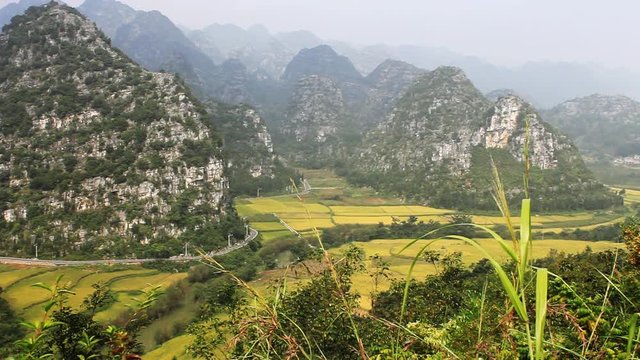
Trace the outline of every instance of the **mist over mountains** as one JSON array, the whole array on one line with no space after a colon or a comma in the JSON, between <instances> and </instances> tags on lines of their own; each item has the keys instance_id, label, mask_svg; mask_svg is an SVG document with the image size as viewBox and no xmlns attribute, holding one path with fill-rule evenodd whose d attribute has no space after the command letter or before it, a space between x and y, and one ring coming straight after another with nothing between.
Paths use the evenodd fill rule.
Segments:
<instances>
[{"instance_id":1,"label":"mist over mountains","mask_svg":"<svg viewBox=\"0 0 640 360\"><path fill-rule=\"evenodd\" d=\"M247 69L247 73L261 79L279 79L288 63L300 50L324 44L331 46L336 52L349 58L360 73L365 76L386 59L402 60L423 69L431 70L443 65L449 65L461 68L484 94L497 89L513 89L539 107L550 108L564 101L597 93L628 96L636 99L640 98L640 75L624 69L611 69L597 64L549 61L530 62L518 67L499 66L475 56L457 53L444 48L411 45L395 46L380 44L356 45L337 40L325 40L306 30L302 30L280 33L272 33L263 25L255 25L246 29L232 24L213 24L201 29L188 30L177 26L159 12L138 11L122 3L111 0L89 0L79 6L79 10L92 19L120 48L140 45L141 41L134 40L140 36L149 36L149 31L154 30L164 38L152 39L159 43L170 43L174 46L184 48L171 54L166 52L153 55L147 55L148 59L131 56L137 61L155 71L160 67L168 71L183 70L192 67L190 75L206 87L205 83L223 83L228 80L219 72L213 71L211 62L219 66L228 59L238 59ZM6 24L12 16L22 12L32 5L44 4L46 0L22 0L17 3L12 3L0 10L0 24ZM140 29L146 29L147 35L140 34ZM236 100L247 101L241 96L236 96Z\"/></svg>"},{"instance_id":2,"label":"mist over mountains","mask_svg":"<svg viewBox=\"0 0 640 360\"><path fill-rule=\"evenodd\" d=\"M511 69L441 48L422 46L361 45L324 39L307 30L274 33L262 25L209 24L196 30L180 25L158 10L129 7L144 0L71 0L76 7L50 0L21 0L0 10L0 359L89 359L284 358L332 359L505 358L636 358L640 337L635 336L640 268L640 102L634 99L638 75L579 63L532 62ZM286 2L324 21L323 11L357 31L398 32L391 20L371 29L376 13L383 0L361 3L362 19L345 17L352 3L242 0L239 10L254 14ZM229 0L175 3L170 0L146 0L148 5L193 12L204 7L230 13L237 3ZM514 51L524 48L506 33L487 49ZM426 20L415 24L434 27L439 20L417 11L424 3L413 0L412 6L401 9ZM609 63L632 63L635 52L618 62L599 49ZM497 0L485 10L505 14ZM515 15L496 25L514 24ZM219 15L193 13L192 19ZM548 47L531 47L547 55Z\"/></svg>"},{"instance_id":3,"label":"mist over mountains","mask_svg":"<svg viewBox=\"0 0 640 360\"><path fill-rule=\"evenodd\" d=\"M256 25L246 29L230 24L213 24L200 30L180 28L159 11L140 11L115 0L87 0L76 9L111 38L109 43L148 71L176 73L208 107L214 125L220 130L229 174L233 184L242 183L242 191L232 185L233 192L250 193L259 188L278 187L292 170L286 165L336 168L351 181L444 207L475 207L488 198L488 182L476 175L491 156L501 156L506 169L519 169L526 118L535 128L533 148L545 159L537 165L541 175L539 193L559 199L554 181L562 178L567 186L560 190L566 197L561 203L572 208L594 208L615 203L583 164L580 155L572 141L542 120L534 106L541 108L596 91L609 92L612 88L621 89L616 72L579 64L531 63L515 70L489 64L475 57L465 56L443 49L415 46L359 46L337 41L324 41L307 30L273 34L264 26ZM4 17L30 4L25 1L3 9ZM560 126L571 122L566 113L558 112L554 122ZM575 194L586 187L597 197L579 198ZM398 188L396 174L403 174L409 183ZM558 202L540 202L547 209L558 209ZM462 181L455 184L445 179L447 174L457 176ZM417 185L427 180L434 186L429 189ZM624 156L634 156L634 149L628 146ZM458 198L475 199L463 204L450 196ZM389 186L370 179L388 179ZM500 133L497 146L491 131ZM564 127L575 139L581 136Z\"/></svg>"},{"instance_id":4,"label":"mist over mountains","mask_svg":"<svg viewBox=\"0 0 640 360\"><path fill-rule=\"evenodd\" d=\"M388 59L395 59L407 62L423 69L431 70L443 65L451 65L463 69L478 88L485 93L497 89L505 88L513 89L527 97L536 105L543 108L548 108L570 99L595 93L622 94L640 99L639 75L623 69L611 69L595 64L546 61L529 62L519 67L506 67L492 64L478 57L461 54L442 48L410 45L400 46L393 46L381 44L371 45L355 45L340 41L324 40L305 30L284 33L270 34L264 26L258 24L246 30L231 24L214 24L204 29L191 32L189 36L199 47L205 33L210 35L209 48L219 39L225 39L220 42L218 60L222 61L226 58L238 58L252 71L267 73L273 77L281 75L284 67L294 54L305 48L310 48L323 44L329 45L338 53L349 58L360 73L366 76L379 64Z\"/></svg>"}]
</instances>

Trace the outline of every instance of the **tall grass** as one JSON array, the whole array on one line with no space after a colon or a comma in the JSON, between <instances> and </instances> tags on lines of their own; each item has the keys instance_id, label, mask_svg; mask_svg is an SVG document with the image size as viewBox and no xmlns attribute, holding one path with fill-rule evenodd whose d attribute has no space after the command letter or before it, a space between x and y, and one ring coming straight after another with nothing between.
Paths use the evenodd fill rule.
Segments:
<instances>
[{"instance_id":1,"label":"tall grass","mask_svg":"<svg viewBox=\"0 0 640 360\"><path fill-rule=\"evenodd\" d=\"M478 250L489 262L496 273L502 288L510 304L510 311L515 311L525 330L525 337L530 359L542 360L545 356L544 343L544 338L547 308L548 276L548 270L543 268L535 270L535 317L532 321L528 311L532 306L526 294L527 288L534 275L530 260L531 248L531 201L528 193L530 168L529 149L529 137L526 136L524 147L523 158L524 169L523 182L525 198L521 202L520 227L517 232L510 212L506 193L496 165L491 158L491 164L493 179L492 187L494 200L501 213L509 232L511 244L489 228L475 224L460 224L451 226L470 226L478 228L488 233L493 241L497 242L502 250L515 265L515 273L509 273L496 257L485 250L478 241L459 235L449 235L433 241L422 247L415 256L407 274L398 323L402 324L408 298L408 292L413 270L418 260L433 242L443 239L450 239L461 240ZM400 253L417 243L419 239L432 235L433 231L407 244ZM399 335L396 339L395 349L400 349Z\"/></svg>"}]
</instances>

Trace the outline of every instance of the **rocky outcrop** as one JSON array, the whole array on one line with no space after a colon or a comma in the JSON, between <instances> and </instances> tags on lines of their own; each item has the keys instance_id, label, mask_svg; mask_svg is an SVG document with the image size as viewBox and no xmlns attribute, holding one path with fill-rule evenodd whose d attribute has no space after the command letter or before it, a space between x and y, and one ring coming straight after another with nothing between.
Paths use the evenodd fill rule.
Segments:
<instances>
[{"instance_id":1,"label":"rocky outcrop","mask_svg":"<svg viewBox=\"0 0 640 360\"><path fill-rule=\"evenodd\" d=\"M500 98L510 96L515 96L519 97L523 99L527 99L521 95L516 91L512 89L497 89L489 92L485 94L485 97L491 101L495 102L499 100Z\"/></svg>"},{"instance_id":2,"label":"rocky outcrop","mask_svg":"<svg viewBox=\"0 0 640 360\"><path fill-rule=\"evenodd\" d=\"M388 171L398 170L407 171L431 163L441 165L447 160L453 163L449 165L452 171L459 173L469 168L471 163L470 148L480 143L482 135L475 131L482 126L485 116L491 108L491 103L476 90L460 69L449 67L442 67L419 78L398 102L386 121L365 136L363 149L360 158L364 167L373 171L378 168ZM370 148L366 144L373 144Z\"/></svg>"},{"instance_id":3,"label":"rocky outcrop","mask_svg":"<svg viewBox=\"0 0 640 360\"><path fill-rule=\"evenodd\" d=\"M289 106L283 121L276 126L283 138L283 144L293 141L298 144L284 148L284 154L291 158L303 152L312 156L335 162L337 152L346 155L367 130L378 124L387 116L393 104L410 86L415 79L422 71L408 64L392 60L386 61L365 79L355 69L347 58L339 55L328 46L323 45L315 48L302 50L287 67L283 79L292 89L289 98Z\"/></svg>"},{"instance_id":4,"label":"rocky outcrop","mask_svg":"<svg viewBox=\"0 0 640 360\"><path fill-rule=\"evenodd\" d=\"M231 195L254 195L260 190L264 192L280 191L291 185L290 179L299 178L292 169L285 166L279 159L274 150L274 142L259 111L247 105L233 105L210 101L209 106L212 122L215 128L220 131L223 138L223 147L224 155L227 160L227 171Z\"/></svg>"},{"instance_id":5,"label":"rocky outcrop","mask_svg":"<svg viewBox=\"0 0 640 360\"><path fill-rule=\"evenodd\" d=\"M66 6L52 3L39 8L31 8L24 18L14 20L0 37L0 155L3 159L1 171L3 200L0 206L5 222L21 222L19 227L28 228L32 236L50 238L56 251L64 253L78 244L98 241L105 247L114 239L144 243L179 237L182 233L215 223L224 210L226 182L219 142L206 122L204 109L190 94L187 88L172 75L143 70L110 46L108 40L95 26L76 11ZM11 232L10 227L0 226L1 238L15 244L33 241Z\"/></svg>"},{"instance_id":6,"label":"rocky outcrop","mask_svg":"<svg viewBox=\"0 0 640 360\"><path fill-rule=\"evenodd\" d=\"M337 54L332 48L326 45L321 45L311 49L304 49L299 52L288 65L281 79L285 82L285 87L294 88L299 88L299 81L304 78L310 76L319 76L330 80L340 89L342 98L347 111L351 114L355 114L362 109L367 100L367 85L362 76L355 68L348 58ZM291 97L294 107L298 98L295 95Z\"/></svg>"},{"instance_id":7,"label":"rocky outcrop","mask_svg":"<svg viewBox=\"0 0 640 360\"><path fill-rule=\"evenodd\" d=\"M566 136L560 134L543 121L535 110L523 100L513 95L502 97L494 105L477 90L460 69L449 67L442 67L420 77L400 99L387 119L365 136L362 145L352 161L351 178L378 188L396 191L406 196L419 198L440 206L489 206L489 193L491 176L490 157L494 157L508 175L507 183L515 188L511 195L517 197L521 193L522 165L517 165L524 160L525 147L528 147L528 157L537 175L531 182L541 198L557 193L559 188L570 189L596 189L603 206L609 206L619 200L607 193L586 168L576 149ZM562 198L577 207L584 199ZM552 183L561 179L563 183Z\"/></svg>"},{"instance_id":8,"label":"rocky outcrop","mask_svg":"<svg viewBox=\"0 0 640 360\"><path fill-rule=\"evenodd\" d=\"M281 130L282 134L298 142L324 143L330 137L337 133L344 120L345 112L344 100L340 88L329 78L317 75L311 75L299 78L293 97L292 106L286 114L286 121Z\"/></svg>"},{"instance_id":9,"label":"rocky outcrop","mask_svg":"<svg viewBox=\"0 0 640 360\"><path fill-rule=\"evenodd\" d=\"M220 103L212 103L210 106L214 125L222 132L224 139L224 148L230 170L236 173L243 172L242 176L249 176L254 178L265 177L272 178L276 176L275 169L276 156L274 152L273 141L264 121L257 110L246 105L233 106Z\"/></svg>"},{"instance_id":10,"label":"rocky outcrop","mask_svg":"<svg viewBox=\"0 0 640 360\"><path fill-rule=\"evenodd\" d=\"M498 99L494 112L487 127L481 131L485 133L485 148L507 149L514 158L522 161L524 145L527 140L527 133L529 138L529 157L532 164L541 169L552 169L558 167L558 160L555 154L557 152L570 151L572 147L567 137L552 130L550 126L541 120L539 116L532 107L521 99L513 95ZM574 155L576 162L578 157Z\"/></svg>"}]
</instances>

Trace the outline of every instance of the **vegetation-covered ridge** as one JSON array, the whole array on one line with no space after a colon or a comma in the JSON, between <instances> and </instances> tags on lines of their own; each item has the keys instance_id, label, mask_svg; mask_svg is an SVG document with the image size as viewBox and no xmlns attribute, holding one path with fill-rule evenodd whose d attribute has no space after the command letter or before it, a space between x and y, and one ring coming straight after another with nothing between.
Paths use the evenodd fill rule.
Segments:
<instances>
[{"instance_id":1,"label":"vegetation-covered ridge","mask_svg":"<svg viewBox=\"0 0 640 360\"><path fill-rule=\"evenodd\" d=\"M351 161L345 163L339 171L356 184L368 185L380 190L395 192L405 197L422 200L433 206L452 208L492 209L490 166L492 157L502 170L504 183L511 191L506 195L517 205L525 192L522 186L523 153L529 151L531 177L528 186L537 210L599 209L621 204L621 198L610 192L596 180L584 164L576 148L566 136L562 135L541 119L533 107L516 96L511 95L500 98L495 104L486 99L458 68L442 67L420 77L398 102L388 119L364 137L362 144Z\"/></svg>"},{"instance_id":2,"label":"vegetation-covered ridge","mask_svg":"<svg viewBox=\"0 0 640 360\"><path fill-rule=\"evenodd\" d=\"M205 109L173 75L145 71L111 46L108 39L90 22L72 8L52 2L44 6L31 8L25 15L16 16L0 36L0 158L0 213L1 252L5 254L30 255L37 244L42 256L62 256L79 247L92 255L135 256L146 250L146 256L167 256L179 253L185 241L208 248L223 246L234 221L220 222L221 217L234 212L226 210L225 190L227 186L221 152L221 140L211 128Z\"/></svg>"},{"instance_id":3,"label":"vegetation-covered ridge","mask_svg":"<svg viewBox=\"0 0 640 360\"><path fill-rule=\"evenodd\" d=\"M586 97L578 98L564 102L545 112L546 119L557 127L571 136L584 154L592 160L614 161L622 165L626 164L640 166L640 103L630 98L623 96L608 96L595 94Z\"/></svg>"},{"instance_id":4,"label":"vegetation-covered ridge","mask_svg":"<svg viewBox=\"0 0 640 360\"><path fill-rule=\"evenodd\" d=\"M281 162L275 152L271 136L262 117L257 110L247 105L232 105L209 100L208 105L211 115L211 122L221 134L224 141L223 149L228 168L228 173L231 195L255 195L257 191L262 191L263 194L276 191L281 191L291 184L291 179L297 179L301 177Z\"/></svg>"}]
</instances>

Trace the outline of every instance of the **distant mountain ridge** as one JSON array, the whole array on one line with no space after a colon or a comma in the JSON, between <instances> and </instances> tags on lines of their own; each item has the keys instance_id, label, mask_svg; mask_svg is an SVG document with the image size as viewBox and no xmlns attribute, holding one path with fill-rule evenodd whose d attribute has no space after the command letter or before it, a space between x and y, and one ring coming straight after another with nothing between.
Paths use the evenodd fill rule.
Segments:
<instances>
[{"instance_id":1,"label":"distant mountain ridge","mask_svg":"<svg viewBox=\"0 0 640 360\"><path fill-rule=\"evenodd\" d=\"M264 26L258 25L245 29L232 25L213 24L205 29L186 31L187 37L218 66L228 59L238 59L247 67L248 77L279 79L290 60L302 49L315 47L322 44L329 45L339 53L350 58L356 69L365 76L386 59L398 59L424 69L434 69L439 66L450 65L462 68L481 91L486 92L501 88L510 88L524 95L538 107L550 108L564 101L594 93L624 94L640 100L640 74L588 64L546 61L530 62L518 67L511 68L494 65L477 57L459 54L446 49L423 46L355 45L344 42L322 40L311 32L302 30L276 34L271 34ZM106 16L106 10L111 8L111 14L102 20L93 18L110 37L114 38L118 23L129 22L132 15L131 11L105 4L103 0L88 0L79 8L88 15L99 8ZM0 10L0 21L7 22L12 16L23 12L30 3L41 4L42 0L21 0L18 4L12 3Z\"/></svg>"},{"instance_id":2,"label":"distant mountain ridge","mask_svg":"<svg viewBox=\"0 0 640 360\"><path fill-rule=\"evenodd\" d=\"M20 1L8 4L4 7L0 9L0 30L5 25L9 24L12 18L17 15L23 14L29 7L34 6L40 6L50 1L48 0L20 0Z\"/></svg>"},{"instance_id":3,"label":"distant mountain ridge","mask_svg":"<svg viewBox=\"0 0 640 360\"><path fill-rule=\"evenodd\" d=\"M609 161L616 160L621 163L625 163L625 158L640 157L640 103L628 97L619 95L615 96L596 94L590 96L569 100L545 112L545 116L553 124L574 138L582 151L593 160L604 160ZM640 160L635 161L640 165Z\"/></svg>"},{"instance_id":4,"label":"distant mountain ridge","mask_svg":"<svg viewBox=\"0 0 640 360\"><path fill-rule=\"evenodd\" d=\"M317 43L320 39L307 32L272 35L261 25L246 30L230 25L210 27L198 46L166 17L157 11L137 11L114 0L88 0L80 8L114 34L113 43L147 68L177 72L203 97L236 103L250 102L266 115L265 120L272 130L276 145L284 151L283 155L297 162L310 161L316 165L351 161L353 153L361 155L360 164L352 167L351 179L356 182L370 170L383 168L382 180L387 166L383 164L395 143L387 139L386 134L391 132L403 148L390 164L411 168L417 154L427 150L424 167L417 169L416 179L435 170L458 175L472 174L471 182L475 181L473 164L496 151L508 162L518 161L517 154L522 141L522 124L509 115L494 132L489 122L498 111L537 120L538 148L533 148L533 158L540 170L573 179L568 184L582 183L593 187L594 193L603 194L582 165L573 166L574 174L552 171L560 160L573 159L580 165L583 161L571 150L573 145L542 122L533 108L516 97L503 94L495 104L486 99L462 71L453 67L440 67L431 72L399 60L383 60L365 77L358 69L372 65L372 59L390 52L405 58L425 59L425 54L432 54L428 48L379 46L356 49L342 43L334 43L363 61L360 67L325 43L294 53L277 79L273 75L294 46ZM263 140L264 127L250 125L264 122L262 117L251 115L241 107L213 107L224 112L219 123L228 134L235 134L237 129L251 129L250 141L245 147L250 149ZM275 161L276 157L272 155L258 158L255 164L242 164L242 172L269 177L268 173L251 169L272 167L261 160ZM457 55L444 51L436 51L434 61L449 57L455 60ZM409 186L402 190L415 195L420 189ZM220 55L224 61L219 66L211 59ZM363 140L374 144L375 151L362 145ZM267 54L265 61L251 62ZM409 146L419 149L413 154L409 153ZM487 145L494 142L502 144L498 148ZM238 139L233 137L224 139L235 143ZM548 187L543 178L540 188ZM438 191L455 184L444 184ZM423 119L432 119L431 123L424 124ZM424 118L415 118L416 114L424 114ZM502 143L504 137L513 142ZM447 111L446 117L437 111ZM243 163L237 157L235 164Z\"/></svg>"},{"instance_id":5,"label":"distant mountain ridge","mask_svg":"<svg viewBox=\"0 0 640 360\"><path fill-rule=\"evenodd\" d=\"M497 66L477 57L460 54L443 48L407 45L398 46L380 45L355 45L344 42L323 40L308 31L297 31L272 35L266 38L267 30L261 27L261 38L253 37L251 32L233 25L215 25L219 27L233 27L235 36L245 40L235 47L235 52L224 55L237 58L246 63L258 64L255 60L251 60L243 54L250 54L267 43L279 42L287 51L277 52L274 47L266 57L269 64L277 63L277 66L270 65L264 68L257 66L248 66L249 71L263 72L274 78L278 78L289 60L302 49L315 47L323 44L330 46L340 54L348 57L361 74L366 75L387 59L395 59L404 61L420 68L429 70L448 65L462 68L481 91L486 92L502 88L509 88L527 96L537 107L549 108L569 99L594 93L623 93L640 100L640 74L588 64L547 61L530 62L518 67ZM210 33L210 39L222 36ZM210 41L207 46L214 46L216 41Z\"/></svg>"},{"instance_id":6,"label":"distant mountain ridge","mask_svg":"<svg viewBox=\"0 0 640 360\"><path fill-rule=\"evenodd\" d=\"M157 11L138 11L116 0L87 0L77 9L93 21L111 37L113 45L119 48L135 61L149 70L156 71L162 70L179 73L200 95L215 93L224 87L224 75L209 57L205 54L188 39L179 28L172 23L168 18Z\"/></svg>"}]
</instances>

